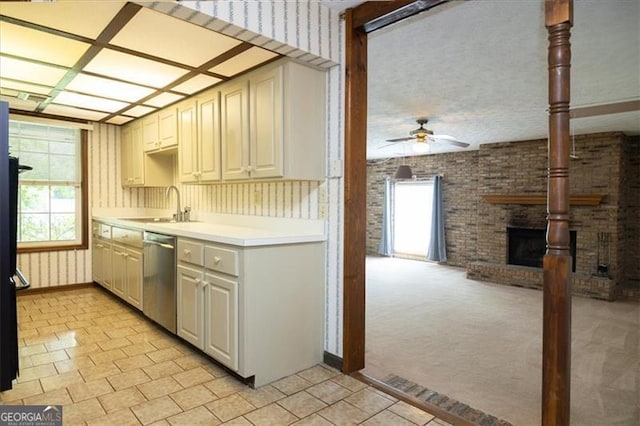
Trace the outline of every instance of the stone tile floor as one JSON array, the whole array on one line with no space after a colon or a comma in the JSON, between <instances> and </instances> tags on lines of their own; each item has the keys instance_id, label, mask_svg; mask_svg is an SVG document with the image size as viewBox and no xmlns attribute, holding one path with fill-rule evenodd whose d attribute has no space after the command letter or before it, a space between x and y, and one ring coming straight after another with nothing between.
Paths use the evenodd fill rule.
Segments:
<instances>
[{"instance_id":1,"label":"stone tile floor","mask_svg":"<svg viewBox=\"0 0 640 426\"><path fill-rule=\"evenodd\" d=\"M217 425L342 425L353 424L376 425L449 425L431 415L368 386L325 365L316 366L257 389L249 388L190 346L156 326L135 310L98 288L84 288L46 293L20 295L18 299L18 313L21 372L12 390L0 393L0 405L63 405L63 425Z\"/></svg>"}]
</instances>

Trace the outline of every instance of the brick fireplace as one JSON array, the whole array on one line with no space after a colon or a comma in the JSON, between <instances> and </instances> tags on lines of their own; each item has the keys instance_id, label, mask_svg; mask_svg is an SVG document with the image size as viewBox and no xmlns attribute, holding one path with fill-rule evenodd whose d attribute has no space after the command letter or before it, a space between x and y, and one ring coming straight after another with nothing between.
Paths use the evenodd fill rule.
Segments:
<instances>
[{"instance_id":1,"label":"brick fireplace","mask_svg":"<svg viewBox=\"0 0 640 426\"><path fill-rule=\"evenodd\" d=\"M507 265L507 227L546 229L546 185L547 151L546 139L481 145L478 151L412 157L406 161L419 177L442 173L445 208L445 229L448 248L448 264L465 267L469 278L503 284L538 288L542 288L542 270L536 267ZM570 186L573 199L570 211L570 229L576 232L576 255L573 288L575 294L611 300L623 295L637 298L640 288L640 161L640 144L637 137L628 137L621 133L600 133L574 137L578 159L571 159ZM383 177L391 175L402 159L370 161L368 166L369 202L367 246L369 253L375 254L379 239ZM607 277L596 276L598 259L598 234L610 234L610 264ZM492 202L491 197L518 194L523 198L504 202Z\"/></svg>"}]
</instances>

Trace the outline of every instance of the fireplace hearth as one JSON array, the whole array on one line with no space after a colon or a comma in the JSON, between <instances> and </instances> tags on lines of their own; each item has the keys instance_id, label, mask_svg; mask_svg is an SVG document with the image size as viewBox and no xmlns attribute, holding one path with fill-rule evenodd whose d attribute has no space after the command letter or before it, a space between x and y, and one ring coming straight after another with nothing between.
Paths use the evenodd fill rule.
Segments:
<instances>
[{"instance_id":1,"label":"fireplace hearth","mask_svg":"<svg viewBox=\"0 0 640 426\"><path fill-rule=\"evenodd\" d=\"M543 265L543 259L546 249L546 229L507 226L507 263L511 265L517 265L541 268ZM572 258L572 271L576 272L576 231L570 231L570 251Z\"/></svg>"}]
</instances>

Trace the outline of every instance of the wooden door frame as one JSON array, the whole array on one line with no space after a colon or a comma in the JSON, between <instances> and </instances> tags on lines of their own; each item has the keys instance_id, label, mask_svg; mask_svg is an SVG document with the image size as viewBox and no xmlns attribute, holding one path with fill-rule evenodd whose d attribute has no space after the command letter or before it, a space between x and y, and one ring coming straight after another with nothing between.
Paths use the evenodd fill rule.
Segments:
<instances>
[{"instance_id":1,"label":"wooden door frame","mask_svg":"<svg viewBox=\"0 0 640 426\"><path fill-rule=\"evenodd\" d=\"M573 19L573 0L545 0L545 23L549 32L549 142L547 251L543 264L544 283L542 420L544 425L560 425L569 424L570 385L571 265L568 224L569 202L569 152L568 148L569 130L570 57L569 32ZM345 122L344 205L343 348L343 372L349 374L365 368L365 278L367 193L366 164L367 102L367 33L447 1L437 0L416 2L412 0L395 0L384 2L368 2L345 12Z\"/></svg>"}]
</instances>

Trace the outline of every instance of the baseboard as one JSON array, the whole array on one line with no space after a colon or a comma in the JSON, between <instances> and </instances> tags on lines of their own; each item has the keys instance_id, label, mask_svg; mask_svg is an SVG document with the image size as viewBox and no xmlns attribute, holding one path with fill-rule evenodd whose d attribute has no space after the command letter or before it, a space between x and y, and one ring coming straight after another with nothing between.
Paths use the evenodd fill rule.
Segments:
<instances>
[{"instance_id":1,"label":"baseboard","mask_svg":"<svg viewBox=\"0 0 640 426\"><path fill-rule=\"evenodd\" d=\"M336 355L330 353L326 351L324 351L323 360L323 362L329 366L339 370L339 371L343 371L343 359L340 357Z\"/></svg>"},{"instance_id":2,"label":"baseboard","mask_svg":"<svg viewBox=\"0 0 640 426\"><path fill-rule=\"evenodd\" d=\"M86 288L92 288L100 286L93 282L83 283L72 284L50 287L34 288L32 287L16 292L17 297L40 294L44 293L48 293L81 289Z\"/></svg>"}]
</instances>

